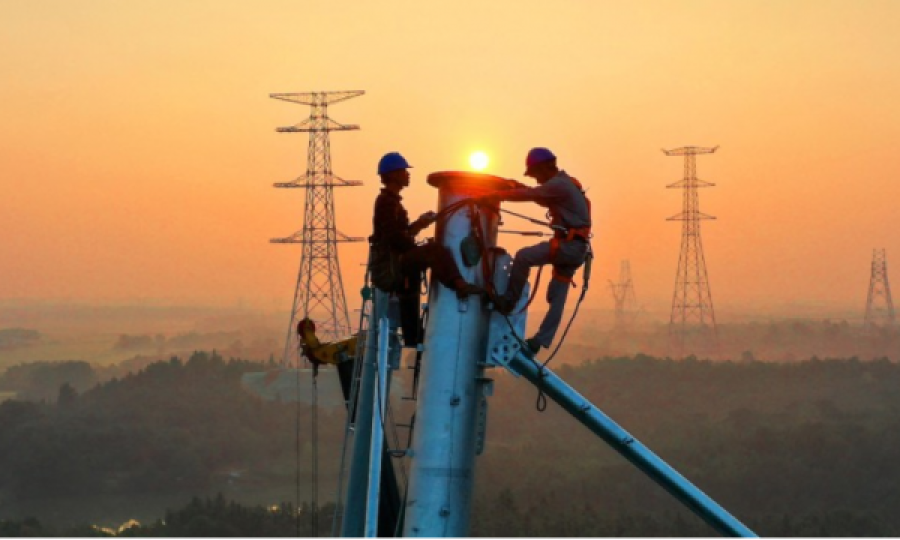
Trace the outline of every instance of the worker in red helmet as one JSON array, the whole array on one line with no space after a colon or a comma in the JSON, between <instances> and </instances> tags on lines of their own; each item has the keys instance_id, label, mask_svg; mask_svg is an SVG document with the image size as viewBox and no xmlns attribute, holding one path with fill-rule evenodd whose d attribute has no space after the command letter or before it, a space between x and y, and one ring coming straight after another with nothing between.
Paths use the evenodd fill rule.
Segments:
<instances>
[{"instance_id":1,"label":"worker in red helmet","mask_svg":"<svg viewBox=\"0 0 900 540\"><path fill-rule=\"evenodd\" d=\"M546 299L550 306L536 334L525 341L534 355L542 348L549 348L559 327L569 289L573 284L574 273L583 265L590 250L591 222L590 202L585 195L583 187L577 180L558 168L556 156L547 148L537 147L527 153L525 175L534 178L539 186L533 188L525 187L503 191L482 198L482 202L495 205L501 201L519 202L524 201L533 202L548 209L551 219L550 225L554 232L552 240L521 249L516 254L512 265L509 283L505 294L496 299L496 308L502 313L510 313L517 304L532 267L550 264L553 269L553 276L547 291Z\"/></svg>"},{"instance_id":2,"label":"worker in red helmet","mask_svg":"<svg viewBox=\"0 0 900 540\"><path fill-rule=\"evenodd\" d=\"M460 299L483 292L481 288L464 280L452 255L446 247L432 241L420 245L416 243L415 236L436 221L437 215L432 211L427 212L411 223L402 202L401 191L410 185L409 164L403 156L395 151L382 156L378 166L378 173L384 186L375 202L373 221L373 233L370 239L372 253L369 266L372 283L383 291L397 294L400 300L401 320L406 346L414 346L420 333L418 318L421 276L426 269L431 268L433 278L456 293Z\"/></svg>"}]
</instances>

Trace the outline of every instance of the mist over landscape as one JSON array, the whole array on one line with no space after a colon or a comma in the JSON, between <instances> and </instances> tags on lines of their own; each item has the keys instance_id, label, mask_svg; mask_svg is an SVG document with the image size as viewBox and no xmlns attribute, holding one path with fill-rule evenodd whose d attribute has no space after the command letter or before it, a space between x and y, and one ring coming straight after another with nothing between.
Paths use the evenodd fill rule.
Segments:
<instances>
[{"instance_id":1,"label":"mist over landscape","mask_svg":"<svg viewBox=\"0 0 900 540\"><path fill-rule=\"evenodd\" d=\"M283 350L285 313L237 307L98 306L19 304L1 309L0 446L6 467L0 477L0 520L5 534L53 536L109 533L124 526L123 535L288 535L312 535L306 510L296 522L292 505L309 506L309 406L265 401L240 384L242 374L277 370ZM900 333L890 329L874 335L844 320L775 317L720 324L723 355L679 360L666 359L667 324L635 321L631 330L614 332L612 310L588 310L574 326L567 345L550 366L598 406L760 534L786 536L896 535L900 528L892 502L898 499L894 445L884 439L897 429ZM514 536L708 536L715 533L554 405L544 414L535 409L536 390L525 382L494 369L498 387L491 403L488 449L479 461L472 534ZM328 486L321 494L320 534L329 534L345 414L339 406L320 411L320 482ZM340 401L336 374L326 370L320 376L321 395ZM401 370L395 394L408 395L410 378ZM395 399L397 418L412 414L407 404ZM296 454L296 420L300 420L300 454ZM29 328L8 326L14 320L28 323ZM308 393L307 378L297 390Z\"/></svg>"},{"instance_id":2,"label":"mist over landscape","mask_svg":"<svg viewBox=\"0 0 900 540\"><path fill-rule=\"evenodd\" d=\"M338 247L326 277L343 287L352 333L359 329L376 198L382 193L381 156L401 152L410 176L401 200L411 219L439 209L438 190L426 180L435 171L535 185L529 149L547 150L589 200L590 233L578 226L594 255L589 289L579 269L562 321L551 370L758 535L785 537L900 537L900 372L900 334L888 285L900 266L900 152L899 2L888 0L636 0L557 0L313 2L274 0L2 0L0 15L0 206L0 536L290 537L331 535L342 511L341 461L348 417L337 368L289 365L304 274L298 270L309 236L326 230ZM470 534L488 537L707 537L717 533L598 437L520 376L492 367L487 402L485 451L476 460ZM407 451L415 428L415 353L407 348L390 384L388 440L393 471L404 486L415 463ZM551 234L543 206L505 202L498 244L511 254ZM336 184L328 224L305 227L309 174ZM678 286L709 285L701 326L670 324L686 311ZM325 91L353 94L326 110L272 96ZM549 269L530 309L525 337L535 333L548 305ZM329 126L328 150L303 127L318 122ZM337 302L335 288L317 291L319 301ZM322 305L306 314L324 327ZM682 158L685 149L701 150L694 163ZM484 262L487 247L471 236ZM417 240L438 235L427 227Z\"/></svg>"}]
</instances>

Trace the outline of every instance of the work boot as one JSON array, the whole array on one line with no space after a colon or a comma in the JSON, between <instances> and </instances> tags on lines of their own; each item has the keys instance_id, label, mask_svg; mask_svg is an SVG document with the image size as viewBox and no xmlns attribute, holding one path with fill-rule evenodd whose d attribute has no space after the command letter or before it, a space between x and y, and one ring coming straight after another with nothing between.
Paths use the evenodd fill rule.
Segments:
<instances>
[{"instance_id":1,"label":"work boot","mask_svg":"<svg viewBox=\"0 0 900 540\"><path fill-rule=\"evenodd\" d=\"M481 287L467 282L461 278L458 278L454 284L454 289L458 298L461 300L466 298L470 295L482 294L484 291Z\"/></svg>"},{"instance_id":2,"label":"work boot","mask_svg":"<svg viewBox=\"0 0 900 540\"><path fill-rule=\"evenodd\" d=\"M537 355L540 351L543 346L538 342L536 337L532 337L525 340L525 342L532 355Z\"/></svg>"}]
</instances>

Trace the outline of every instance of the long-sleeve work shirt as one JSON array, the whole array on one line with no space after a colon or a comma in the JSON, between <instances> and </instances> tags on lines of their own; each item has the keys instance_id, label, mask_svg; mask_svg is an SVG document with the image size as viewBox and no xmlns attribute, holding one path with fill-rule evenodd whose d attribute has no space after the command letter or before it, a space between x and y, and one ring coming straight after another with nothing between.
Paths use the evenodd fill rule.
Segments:
<instances>
[{"instance_id":1,"label":"long-sleeve work shirt","mask_svg":"<svg viewBox=\"0 0 900 540\"><path fill-rule=\"evenodd\" d=\"M511 201L531 201L541 206L548 208L553 222L568 228L582 228L591 226L591 216L586 197L565 171L561 171L552 178L543 184L533 188L525 187L501 192L502 200Z\"/></svg>"},{"instance_id":2,"label":"long-sleeve work shirt","mask_svg":"<svg viewBox=\"0 0 900 540\"><path fill-rule=\"evenodd\" d=\"M407 212L402 203L402 196L383 188L375 202L373 221L373 232L372 239L376 244L389 247L391 251L402 253L414 248L416 243Z\"/></svg>"}]
</instances>

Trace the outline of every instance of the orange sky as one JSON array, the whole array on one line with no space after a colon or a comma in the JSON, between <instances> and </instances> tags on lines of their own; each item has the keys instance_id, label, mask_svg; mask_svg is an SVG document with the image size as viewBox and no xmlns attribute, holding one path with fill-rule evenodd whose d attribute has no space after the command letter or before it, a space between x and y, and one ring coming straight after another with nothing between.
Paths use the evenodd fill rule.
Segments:
<instances>
[{"instance_id":1,"label":"orange sky","mask_svg":"<svg viewBox=\"0 0 900 540\"><path fill-rule=\"evenodd\" d=\"M616 277L620 259L630 259L639 301L664 310L672 296L681 226L664 219L680 211L680 193L664 186L681 178L681 159L662 156L660 148L722 145L718 153L698 159L699 176L718 185L701 192L701 209L719 219L704 223L703 237L714 302L720 310L805 304L864 309L872 248L886 248L892 277L900 266L897 202L900 198L900 158L892 146L900 139L900 1L566 1L340 2L176 0L4 0L0 5L0 187L0 299L64 299L82 302L132 301L244 303L289 309L300 255L299 247L268 244L269 238L289 235L301 227L303 193L270 186L305 173L306 134L276 134L273 128L303 121L309 108L267 98L271 92L364 89L367 95L329 109L335 121L360 124L362 131L332 134L332 162L338 176L366 181L366 186L338 191L338 228L350 235L369 235L372 201L380 185L373 170L381 153L399 149L415 166L407 204L413 215L434 207L435 191L423 182L428 172L466 168L468 154L480 148L492 157L489 173L520 178L524 153L535 144L553 148L564 168L588 185L594 205L596 265L590 300L595 307L612 307L605 281ZM356 306L365 246L360 243L340 248L348 299Z\"/></svg>"}]
</instances>

